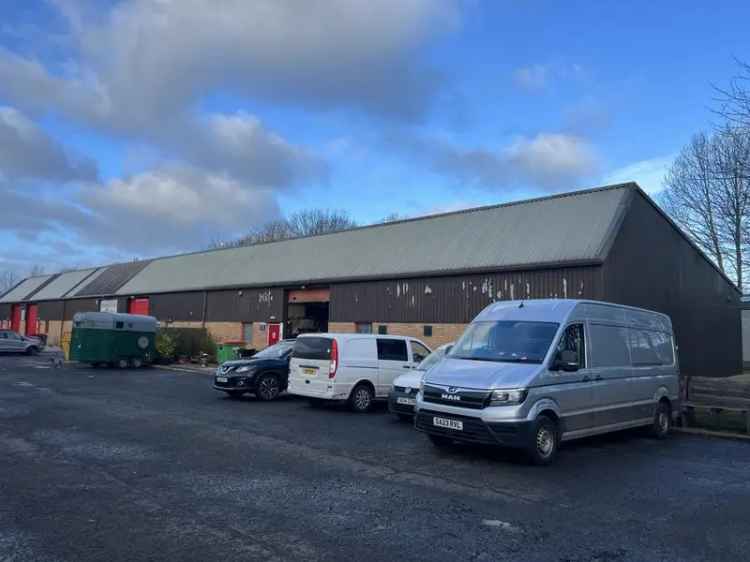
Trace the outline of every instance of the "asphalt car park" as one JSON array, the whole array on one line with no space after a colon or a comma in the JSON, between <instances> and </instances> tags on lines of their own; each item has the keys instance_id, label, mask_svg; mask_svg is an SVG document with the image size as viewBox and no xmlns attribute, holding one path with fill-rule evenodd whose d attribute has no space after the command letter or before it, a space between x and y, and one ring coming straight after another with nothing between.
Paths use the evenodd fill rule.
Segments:
<instances>
[{"instance_id":1,"label":"asphalt car park","mask_svg":"<svg viewBox=\"0 0 750 562\"><path fill-rule=\"evenodd\" d=\"M250 396L234 400L212 390L212 377L157 369L123 370L80 368L55 369L22 362L20 357L0 357L0 560L400 560L556 560L560 561L741 560L750 548L750 522L746 516L750 495L750 444L675 434L665 441L652 440L632 431L578 441L563 448L556 464L546 467L530 467L517 452L462 446L439 451L409 425L388 414L383 403L371 414L355 414L342 407L311 408L307 401L285 395L273 402L261 402Z\"/></svg>"}]
</instances>

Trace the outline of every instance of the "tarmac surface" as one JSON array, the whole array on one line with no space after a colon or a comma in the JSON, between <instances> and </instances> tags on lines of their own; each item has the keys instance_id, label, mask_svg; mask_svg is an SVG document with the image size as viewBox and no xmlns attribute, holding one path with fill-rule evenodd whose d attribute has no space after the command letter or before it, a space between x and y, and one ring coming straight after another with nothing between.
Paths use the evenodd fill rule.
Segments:
<instances>
[{"instance_id":1,"label":"tarmac surface","mask_svg":"<svg viewBox=\"0 0 750 562\"><path fill-rule=\"evenodd\" d=\"M53 368L44 358L0 357L0 561L269 560L498 560L549 561L746 560L750 551L750 443L677 434L660 443L630 431L568 444L553 467L530 467L516 452L467 447L436 451L425 437L381 410L361 416L339 408L312 408L304 401L287 396L274 403L231 399L211 389L209 376L154 369L123 371L86 368Z\"/></svg>"}]
</instances>

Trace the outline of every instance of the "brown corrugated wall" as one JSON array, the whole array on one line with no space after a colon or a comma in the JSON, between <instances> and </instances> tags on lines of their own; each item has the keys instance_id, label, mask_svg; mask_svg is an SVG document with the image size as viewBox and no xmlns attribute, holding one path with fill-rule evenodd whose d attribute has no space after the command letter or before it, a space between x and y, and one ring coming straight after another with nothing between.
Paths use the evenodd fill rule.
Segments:
<instances>
[{"instance_id":1,"label":"brown corrugated wall","mask_svg":"<svg viewBox=\"0 0 750 562\"><path fill-rule=\"evenodd\" d=\"M581 267L454 276L337 284L331 286L330 322L386 322L463 323L470 322L486 305L499 300L553 298L582 298L601 299L603 292L601 284L601 268L597 266Z\"/></svg>"}]
</instances>

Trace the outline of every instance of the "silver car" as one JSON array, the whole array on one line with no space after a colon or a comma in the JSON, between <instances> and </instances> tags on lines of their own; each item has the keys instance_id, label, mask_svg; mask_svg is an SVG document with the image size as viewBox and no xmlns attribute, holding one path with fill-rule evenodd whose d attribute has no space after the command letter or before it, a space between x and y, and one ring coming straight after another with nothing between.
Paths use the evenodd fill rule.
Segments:
<instances>
[{"instance_id":1,"label":"silver car","mask_svg":"<svg viewBox=\"0 0 750 562\"><path fill-rule=\"evenodd\" d=\"M31 337L22 335L14 331L6 330L0 330L0 353L18 353L35 354L39 352L42 347L41 342L39 338Z\"/></svg>"},{"instance_id":2,"label":"silver car","mask_svg":"<svg viewBox=\"0 0 750 562\"><path fill-rule=\"evenodd\" d=\"M646 310L594 301L552 299L502 302L490 305L478 315L442 362L426 374L417 397L416 427L427 434L436 446L446 446L455 440L524 448L534 463L547 464L555 458L560 442L601 433L642 426L659 438L666 436L679 409L679 371L671 321L668 316Z\"/></svg>"}]
</instances>

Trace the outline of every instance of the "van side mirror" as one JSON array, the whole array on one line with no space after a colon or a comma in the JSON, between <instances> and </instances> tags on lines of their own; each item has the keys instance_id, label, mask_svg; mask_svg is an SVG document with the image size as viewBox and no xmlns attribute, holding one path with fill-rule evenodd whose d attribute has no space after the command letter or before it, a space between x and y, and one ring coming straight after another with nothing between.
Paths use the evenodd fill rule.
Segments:
<instances>
[{"instance_id":1,"label":"van side mirror","mask_svg":"<svg viewBox=\"0 0 750 562\"><path fill-rule=\"evenodd\" d=\"M552 370L558 371L573 372L579 370L580 366L578 359L578 355L575 351L569 350L564 350L559 352L553 361Z\"/></svg>"}]
</instances>

